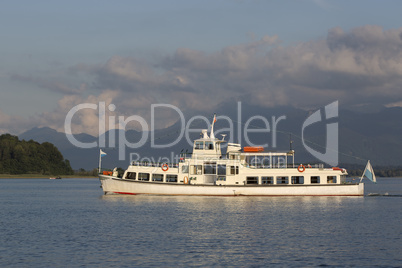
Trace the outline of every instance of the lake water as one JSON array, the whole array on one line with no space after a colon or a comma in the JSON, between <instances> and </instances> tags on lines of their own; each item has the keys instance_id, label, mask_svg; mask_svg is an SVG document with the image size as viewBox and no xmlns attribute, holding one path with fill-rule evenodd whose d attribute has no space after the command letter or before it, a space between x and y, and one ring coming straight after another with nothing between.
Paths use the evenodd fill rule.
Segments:
<instances>
[{"instance_id":1,"label":"lake water","mask_svg":"<svg viewBox=\"0 0 402 268\"><path fill-rule=\"evenodd\" d=\"M0 267L139 267L160 266L164 267L187 266L249 267L272 266L300 267L313 266L351 266L366 267L370 266L393 267L402 266L402 178L378 178L379 184L366 183L366 197L192 197L103 195L97 179L65 179L59 180L37 179L0 179Z\"/></svg>"}]
</instances>

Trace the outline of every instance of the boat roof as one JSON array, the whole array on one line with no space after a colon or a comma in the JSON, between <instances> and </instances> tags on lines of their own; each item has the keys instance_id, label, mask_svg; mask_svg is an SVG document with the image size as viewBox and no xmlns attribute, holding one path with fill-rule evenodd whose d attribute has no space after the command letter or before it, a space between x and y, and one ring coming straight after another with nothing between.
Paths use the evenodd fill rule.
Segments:
<instances>
[{"instance_id":1,"label":"boat roof","mask_svg":"<svg viewBox=\"0 0 402 268\"><path fill-rule=\"evenodd\" d=\"M266 156L270 156L274 155L281 156L286 156L293 155L294 153L294 151L265 151L261 152L239 152L243 155L249 155Z\"/></svg>"}]
</instances>

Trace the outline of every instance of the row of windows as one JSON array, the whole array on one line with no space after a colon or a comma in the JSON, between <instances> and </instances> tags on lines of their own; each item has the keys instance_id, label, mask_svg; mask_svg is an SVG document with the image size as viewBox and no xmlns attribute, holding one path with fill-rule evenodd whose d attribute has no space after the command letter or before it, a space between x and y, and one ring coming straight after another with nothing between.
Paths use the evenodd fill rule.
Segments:
<instances>
[{"instance_id":1,"label":"row of windows","mask_svg":"<svg viewBox=\"0 0 402 268\"><path fill-rule=\"evenodd\" d=\"M125 179L135 180L142 181L147 181L164 182L164 174L155 174L145 173L127 172ZM291 184L304 184L304 176L291 176L290 179ZM274 180L275 178L271 176L261 176L261 184L275 184ZM276 176L276 184L289 184L289 176ZM259 176L248 176L246 179L246 184L259 184ZM177 182L179 176L172 174L166 174L165 182ZM312 184L320 184L321 180L320 176L311 176L310 180ZM337 176L327 176L327 183L337 183ZM229 171L234 172L230 175L238 174L238 166L231 166ZM222 180L226 180L226 177L218 177ZM225 165L221 165L225 167L222 171L226 171L226 167ZM219 167L218 169L218 175L226 175L224 174L219 174ZM197 165L193 167L198 167Z\"/></svg>"},{"instance_id":2,"label":"row of windows","mask_svg":"<svg viewBox=\"0 0 402 268\"><path fill-rule=\"evenodd\" d=\"M125 179L135 180L144 181L150 181L163 182L164 176L164 174L152 174L152 178L150 173L138 173L138 174L135 172L127 172ZM166 174L166 182L177 182L177 175L170 174Z\"/></svg>"},{"instance_id":3,"label":"row of windows","mask_svg":"<svg viewBox=\"0 0 402 268\"><path fill-rule=\"evenodd\" d=\"M202 149L209 150L213 150L214 148L213 142L205 141L206 142L202 141L197 141L195 142L195 146L194 148L198 150L204 150Z\"/></svg>"},{"instance_id":4,"label":"row of windows","mask_svg":"<svg viewBox=\"0 0 402 268\"><path fill-rule=\"evenodd\" d=\"M190 173L190 175L200 175L204 174L211 175L234 175L239 174L239 166L230 166L217 164L214 162L207 163L209 162L207 162L203 164L205 165L191 165L189 171L189 167L186 165L182 166L182 173Z\"/></svg>"},{"instance_id":5,"label":"row of windows","mask_svg":"<svg viewBox=\"0 0 402 268\"><path fill-rule=\"evenodd\" d=\"M304 178L304 176L291 176L290 179L290 183L293 184L303 184L305 183ZM289 177L287 176L277 176L276 179L276 184L289 184ZM274 184L274 177L270 176L262 176L261 179L261 184ZM251 176L246 178L246 184L258 184L258 176ZM320 184L321 180L320 176L312 176L311 175L310 180L312 184ZM336 176L327 176L327 183L336 183Z\"/></svg>"}]
</instances>

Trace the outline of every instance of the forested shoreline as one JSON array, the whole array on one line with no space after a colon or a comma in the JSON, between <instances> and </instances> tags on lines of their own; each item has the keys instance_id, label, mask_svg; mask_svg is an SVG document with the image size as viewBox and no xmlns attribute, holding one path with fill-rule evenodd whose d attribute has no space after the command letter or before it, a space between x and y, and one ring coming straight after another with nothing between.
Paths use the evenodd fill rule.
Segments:
<instances>
[{"instance_id":1,"label":"forested shoreline","mask_svg":"<svg viewBox=\"0 0 402 268\"><path fill-rule=\"evenodd\" d=\"M0 136L0 174L10 174L14 175L21 174L57 175L73 175L74 171L71 167L69 160L65 159L58 149L51 143L45 142L41 144L32 140L27 141L21 140L16 136L8 134L4 134Z\"/></svg>"},{"instance_id":2,"label":"forested shoreline","mask_svg":"<svg viewBox=\"0 0 402 268\"><path fill-rule=\"evenodd\" d=\"M69 160L65 159L58 149L52 143L44 142L42 144L32 140L27 141L21 140L16 136L8 134L4 134L0 136L0 174L21 175L37 175L35 177L43 175L71 175L97 177L97 168L88 171L81 168L81 169L74 171L71 167ZM374 166L374 170L377 177L402 177L402 167L395 167L391 166L387 167L381 166ZM346 168L350 177L358 177L362 175L364 168L362 165L347 164L340 164L340 166Z\"/></svg>"}]
</instances>

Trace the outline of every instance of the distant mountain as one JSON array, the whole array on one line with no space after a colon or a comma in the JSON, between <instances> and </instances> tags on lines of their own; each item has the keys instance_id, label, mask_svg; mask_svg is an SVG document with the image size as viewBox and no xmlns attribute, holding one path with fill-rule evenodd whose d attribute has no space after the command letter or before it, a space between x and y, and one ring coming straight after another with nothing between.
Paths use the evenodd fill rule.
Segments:
<instances>
[{"instance_id":1,"label":"distant mountain","mask_svg":"<svg viewBox=\"0 0 402 268\"><path fill-rule=\"evenodd\" d=\"M339 122L339 162L343 163L364 165L369 158L374 165L389 166L402 166L402 108L384 108L376 112L366 113L344 110L339 110L339 117L328 121L317 122L304 130L304 137L308 145L318 151L324 153L326 140L326 123ZM304 148L301 138L301 131L303 123L313 111L306 111L288 107L266 108L248 105L243 103L240 108L232 103L225 103L217 110L218 120L215 126L216 137L221 138L221 134L227 134L225 140L232 142L241 142L243 146L252 145L266 145L266 150L289 150L289 140L293 140L292 148L296 151L295 161L305 163L322 162L315 158ZM151 148L151 133L145 133L129 130L125 132L120 130L111 130L98 138L87 134L78 134L73 136L78 140L85 143L105 141L103 149L108 155L102 159L103 166L111 168L118 166L124 168L130 163L130 153L134 153L134 157L138 156L156 161L169 159L183 151L192 152L192 144L187 142L185 135L174 146L166 148ZM88 170L98 167L99 148L84 149L75 147L70 143L65 134L46 127L44 128L34 128L20 135L20 139L51 142L60 150L65 158L70 160L71 166L75 169L83 168ZM158 145L173 143L184 128L197 129L207 128L209 126L202 120L194 120L190 126L182 126L179 122L165 129L156 130L154 134L154 143ZM147 135L147 142L139 148L130 148L141 140L142 135ZM266 130L258 133L244 132L246 123L249 129ZM199 137L199 130L188 134L191 141ZM268 126L258 117L248 121L252 116L263 116L268 122ZM274 135L274 121L282 116L287 118L276 122L276 135ZM125 152L119 149L119 144L124 144L125 140L131 146L122 146ZM214 114L204 114L210 123ZM125 160L118 161L120 152ZM188 123L191 117L189 115L184 122ZM226 116L233 121L229 122L222 116Z\"/></svg>"}]
</instances>

